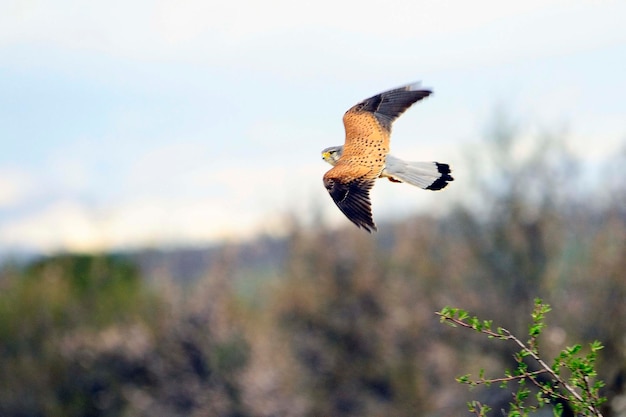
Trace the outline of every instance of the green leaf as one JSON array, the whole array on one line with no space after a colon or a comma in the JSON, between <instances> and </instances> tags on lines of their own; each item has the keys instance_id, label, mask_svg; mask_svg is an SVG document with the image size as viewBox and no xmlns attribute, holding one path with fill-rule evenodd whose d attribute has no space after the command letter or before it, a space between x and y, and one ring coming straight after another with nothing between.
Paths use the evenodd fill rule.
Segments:
<instances>
[{"instance_id":1,"label":"green leaf","mask_svg":"<svg viewBox=\"0 0 626 417\"><path fill-rule=\"evenodd\" d=\"M596 340L591 343L590 346L592 352L596 352L604 348L604 347L601 342Z\"/></svg>"},{"instance_id":2,"label":"green leaf","mask_svg":"<svg viewBox=\"0 0 626 417\"><path fill-rule=\"evenodd\" d=\"M568 355L574 355L578 353L581 349L583 347L579 344L577 344L570 347L566 347L565 351L566 351Z\"/></svg>"},{"instance_id":3,"label":"green leaf","mask_svg":"<svg viewBox=\"0 0 626 417\"><path fill-rule=\"evenodd\" d=\"M460 376L456 378L456 380L457 382L466 384L469 383L470 375L471 374L466 374L461 376Z\"/></svg>"}]
</instances>

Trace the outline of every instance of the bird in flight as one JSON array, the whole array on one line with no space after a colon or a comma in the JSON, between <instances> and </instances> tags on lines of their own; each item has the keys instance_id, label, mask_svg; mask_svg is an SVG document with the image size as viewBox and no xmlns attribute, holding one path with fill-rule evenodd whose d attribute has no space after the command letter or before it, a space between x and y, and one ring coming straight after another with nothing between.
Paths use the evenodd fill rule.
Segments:
<instances>
[{"instance_id":1,"label":"bird in flight","mask_svg":"<svg viewBox=\"0 0 626 417\"><path fill-rule=\"evenodd\" d=\"M323 159L334 166L322 177L325 187L338 207L353 223L369 232L377 229L372 217L370 191L377 178L385 177L394 182L405 182L427 190L439 190L447 186L449 181L453 181L448 164L433 162L411 162L389 155L391 129L394 121L414 103L430 95L433 91L420 88L420 83L414 83L381 93L362 101L351 108L344 114L343 121L346 133L344 145L326 148L322 152Z\"/></svg>"},{"instance_id":2,"label":"bird in flight","mask_svg":"<svg viewBox=\"0 0 626 417\"><path fill-rule=\"evenodd\" d=\"M387 153L385 166L379 178L387 177L389 181L399 183L404 182L423 189L435 191L443 188L447 186L449 181L454 181L450 174L450 169L448 164L436 162L416 161L406 161ZM343 146L333 146L324 149L322 152L322 159L334 167L343 153Z\"/></svg>"}]
</instances>

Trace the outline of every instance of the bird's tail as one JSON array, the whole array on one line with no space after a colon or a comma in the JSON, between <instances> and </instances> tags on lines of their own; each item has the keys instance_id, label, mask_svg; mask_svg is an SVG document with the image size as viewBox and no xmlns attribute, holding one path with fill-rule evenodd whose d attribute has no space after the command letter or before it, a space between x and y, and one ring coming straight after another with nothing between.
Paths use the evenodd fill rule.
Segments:
<instances>
[{"instance_id":1,"label":"bird's tail","mask_svg":"<svg viewBox=\"0 0 626 417\"><path fill-rule=\"evenodd\" d=\"M382 175L393 181L405 182L423 189L432 190L439 190L447 186L449 182L455 179L450 175L451 171L448 164L436 162L415 162L402 160L391 155L387 155L386 160L386 167Z\"/></svg>"}]
</instances>

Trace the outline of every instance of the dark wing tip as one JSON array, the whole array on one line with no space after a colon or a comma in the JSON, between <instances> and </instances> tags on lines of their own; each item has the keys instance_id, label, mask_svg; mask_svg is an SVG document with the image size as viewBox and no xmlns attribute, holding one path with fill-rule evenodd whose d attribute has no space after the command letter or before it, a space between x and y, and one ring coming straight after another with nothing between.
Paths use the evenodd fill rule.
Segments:
<instances>
[{"instance_id":1,"label":"dark wing tip","mask_svg":"<svg viewBox=\"0 0 626 417\"><path fill-rule=\"evenodd\" d=\"M451 170L448 164L441 163L435 162L439 172L441 174L439 178L433 182L430 186L426 187L427 190L435 191L440 190L444 188L449 184L447 183L455 180L450 174Z\"/></svg>"},{"instance_id":2,"label":"dark wing tip","mask_svg":"<svg viewBox=\"0 0 626 417\"><path fill-rule=\"evenodd\" d=\"M432 94L432 90L428 89L421 89L419 83L414 83L383 92L364 100L347 111L365 112L369 112L373 113L379 121L386 129L390 129L393 122L411 106L416 102L425 98Z\"/></svg>"},{"instance_id":3,"label":"dark wing tip","mask_svg":"<svg viewBox=\"0 0 626 417\"><path fill-rule=\"evenodd\" d=\"M337 206L347 218L360 228L364 229L369 233L378 230L373 220L369 192L374 183L374 180L355 180L348 182L343 182L337 179L325 178L324 181L325 186Z\"/></svg>"}]
</instances>

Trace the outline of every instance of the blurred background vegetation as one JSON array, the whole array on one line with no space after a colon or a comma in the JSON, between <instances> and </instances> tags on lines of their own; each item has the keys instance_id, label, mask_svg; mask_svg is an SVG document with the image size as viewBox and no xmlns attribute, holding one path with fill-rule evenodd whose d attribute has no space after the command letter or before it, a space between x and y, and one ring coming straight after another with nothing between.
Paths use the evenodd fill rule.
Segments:
<instances>
[{"instance_id":1,"label":"blurred background vegetation","mask_svg":"<svg viewBox=\"0 0 626 417\"><path fill-rule=\"evenodd\" d=\"M599 377L606 382L604 416L626 416L626 186L625 153L597 167L592 175L579 175L580 162L567 152L566 137L560 134L528 135L504 117L496 118L479 153L471 153L473 185L462 193L473 197L449 210L379 225L380 232L371 236L348 224L340 230L301 227L293 218L290 235L283 239L262 237L244 244L219 246L204 250L152 251L116 254L59 255L23 262L5 262L0 273L0 416L221 416L225 417L368 416L466 416L466 401L476 397L491 405L498 416L510 399L503 390L485 388L470 393L453 378L485 367L488 374L515 367L512 347L444 327L434 313L447 305L466 309L524 336L535 296L552 305L542 348L555 354L565 345L599 340L606 346L599 358Z\"/></svg>"}]
</instances>

